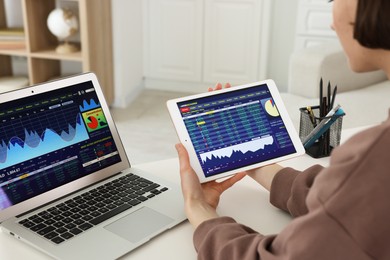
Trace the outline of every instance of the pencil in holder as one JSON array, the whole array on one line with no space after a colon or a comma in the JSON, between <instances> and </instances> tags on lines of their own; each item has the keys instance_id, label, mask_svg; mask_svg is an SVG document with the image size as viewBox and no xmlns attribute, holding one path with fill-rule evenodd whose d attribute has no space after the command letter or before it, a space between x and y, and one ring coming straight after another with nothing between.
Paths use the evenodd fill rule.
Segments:
<instances>
[{"instance_id":1,"label":"pencil in holder","mask_svg":"<svg viewBox=\"0 0 390 260\"><path fill-rule=\"evenodd\" d=\"M299 136L302 142L307 139L308 136L312 134L314 129L324 120L327 122L329 121L330 126L325 132L318 136L316 136L315 142L305 147L306 153L314 158L320 158L329 156L332 150L340 144L343 117L345 114L343 113L337 116L336 119L329 117L320 117L319 114L320 106L314 106L308 107L300 108L300 117Z\"/></svg>"}]
</instances>

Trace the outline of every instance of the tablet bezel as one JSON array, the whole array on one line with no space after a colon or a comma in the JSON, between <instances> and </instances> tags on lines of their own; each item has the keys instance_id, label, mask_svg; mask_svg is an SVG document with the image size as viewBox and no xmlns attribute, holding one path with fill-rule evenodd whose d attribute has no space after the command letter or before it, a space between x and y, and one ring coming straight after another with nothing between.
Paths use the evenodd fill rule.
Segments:
<instances>
[{"instance_id":1,"label":"tablet bezel","mask_svg":"<svg viewBox=\"0 0 390 260\"><path fill-rule=\"evenodd\" d=\"M267 80L261 81L219 90L212 91L169 100L167 102L167 107L178 136L180 142L184 145L188 152L191 166L198 176L201 183L223 178L237 173L267 165L296 157L305 153L305 150L294 126L282 100L279 92L274 81L269 79ZM296 151L295 153L290 154L253 164L207 177L205 175L200 163L181 114L178 103L184 102L206 97L219 95L225 93L262 85L266 84L268 88L271 96L277 108Z\"/></svg>"}]
</instances>

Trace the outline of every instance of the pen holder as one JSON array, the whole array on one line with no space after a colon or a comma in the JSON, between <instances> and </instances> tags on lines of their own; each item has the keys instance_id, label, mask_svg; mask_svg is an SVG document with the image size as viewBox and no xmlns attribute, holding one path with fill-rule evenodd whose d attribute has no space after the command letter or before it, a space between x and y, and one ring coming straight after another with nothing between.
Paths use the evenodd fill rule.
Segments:
<instances>
[{"instance_id":1,"label":"pen holder","mask_svg":"<svg viewBox=\"0 0 390 260\"><path fill-rule=\"evenodd\" d=\"M342 125L343 116L339 116L332 124L327 131L324 132L310 147L306 147L306 153L314 158L318 158L325 157L329 156L332 150L340 144ZM300 108L300 117L299 136L301 140L305 139L322 120L326 120L330 118L319 116L319 106L312 106L311 109L313 113L310 113L307 108Z\"/></svg>"}]
</instances>

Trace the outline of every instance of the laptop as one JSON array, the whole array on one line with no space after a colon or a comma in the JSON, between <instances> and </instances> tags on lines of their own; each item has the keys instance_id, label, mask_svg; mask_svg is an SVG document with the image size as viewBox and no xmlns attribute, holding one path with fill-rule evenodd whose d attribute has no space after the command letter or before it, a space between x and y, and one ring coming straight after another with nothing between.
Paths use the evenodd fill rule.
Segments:
<instances>
[{"instance_id":1,"label":"laptop","mask_svg":"<svg viewBox=\"0 0 390 260\"><path fill-rule=\"evenodd\" d=\"M117 258L133 250L157 235L185 220L182 195L178 186L156 178L159 173L151 174L131 167L124 148L95 74L86 73L10 92L0 94L0 221L3 231L41 250L52 257L60 259L112 259Z\"/></svg>"}]
</instances>

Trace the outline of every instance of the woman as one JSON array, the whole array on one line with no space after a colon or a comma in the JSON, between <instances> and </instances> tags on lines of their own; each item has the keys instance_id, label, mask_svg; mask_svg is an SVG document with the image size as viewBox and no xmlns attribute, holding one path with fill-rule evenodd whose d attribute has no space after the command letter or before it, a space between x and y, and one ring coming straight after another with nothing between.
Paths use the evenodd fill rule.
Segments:
<instances>
[{"instance_id":1,"label":"woman","mask_svg":"<svg viewBox=\"0 0 390 260\"><path fill-rule=\"evenodd\" d=\"M244 173L235 176L221 183L213 182L201 185L190 166L187 152L181 144L176 145L179 156L181 181L187 216L190 222L195 228L194 243L200 259L390 259L390 207L387 201L390 196L390 118L384 123L358 134L332 152L329 168L316 165L302 172L276 165L267 166L246 173L270 191L270 200L272 204L290 213L295 219L277 235L265 236L237 223L231 218L218 216L216 209L221 193L243 177ZM336 31L353 70L359 72L381 69L390 77L390 21L387 17L390 12L390 0L335 0L333 7L333 21L332 28ZM221 89L220 83L216 89Z\"/></svg>"}]
</instances>

